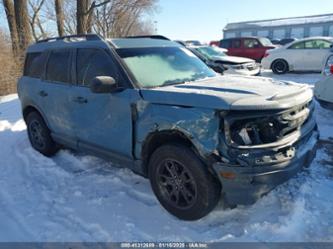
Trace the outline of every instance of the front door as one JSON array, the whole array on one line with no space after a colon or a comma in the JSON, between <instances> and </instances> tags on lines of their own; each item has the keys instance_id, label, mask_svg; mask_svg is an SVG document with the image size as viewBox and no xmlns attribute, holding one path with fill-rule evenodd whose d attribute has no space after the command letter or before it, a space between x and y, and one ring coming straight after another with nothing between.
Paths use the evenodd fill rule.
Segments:
<instances>
[{"instance_id":1,"label":"front door","mask_svg":"<svg viewBox=\"0 0 333 249\"><path fill-rule=\"evenodd\" d=\"M251 38L247 38L243 40L243 51L244 57L252 59L257 61L261 60L262 54L262 46L257 39Z\"/></svg>"},{"instance_id":2,"label":"front door","mask_svg":"<svg viewBox=\"0 0 333 249\"><path fill-rule=\"evenodd\" d=\"M89 87L93 79L98 76L110 76L114 78L119 85L123 85L124 80L111 56L106 50L89 48L85 49L77 49L76 59L76 70L77 74L76 79L77 85L73 97L73 119L75 126L75 131L79 144L79 148L91 150L97 152L106 153L110 153L110 156L117 155L121 155L127 158L132 158L132 139L133 133L131 104L137 102L140 98L138 90L126 88L122 91L114 93L106 93L100 94L92 93Z\"/></svg>"}]
</instances>

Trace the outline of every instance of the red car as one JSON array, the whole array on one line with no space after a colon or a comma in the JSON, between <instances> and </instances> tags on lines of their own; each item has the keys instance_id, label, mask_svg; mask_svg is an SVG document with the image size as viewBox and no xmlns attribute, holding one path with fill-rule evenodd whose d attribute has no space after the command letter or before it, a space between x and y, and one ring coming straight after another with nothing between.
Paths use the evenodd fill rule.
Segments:
<instances>
[{"instance_id":1,"label":"red car","mask_svg":"<svg viewBox=\"0 0 333 249\"><path fill-rule=\"evenodd\" d=\"M242 37L240 38L233 38L225 39L221 40L219 46L228 50L227 54L231 56L236 56L250 58L256 60L257 62L261 62L261 61L264 56L266 51L270 49L276 48L276 46L272 44L270 40L266 38L258 37Z\"/></svg>"}]
</instances>

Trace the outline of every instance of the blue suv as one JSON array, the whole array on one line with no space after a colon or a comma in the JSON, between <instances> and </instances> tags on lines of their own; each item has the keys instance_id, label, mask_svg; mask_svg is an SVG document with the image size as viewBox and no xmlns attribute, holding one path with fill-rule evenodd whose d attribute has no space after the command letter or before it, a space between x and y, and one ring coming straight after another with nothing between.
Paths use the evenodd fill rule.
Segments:
<instances>
[{"instance_id":1,"label":"blue suv","mask_svg":"<svg viewBox=\"0 0 333 249\"><path fill-rule=\"evenodd\" d=\"M64 147L100 156L149 178L154 192L164 208L177 217L187 220L196 220L208 214L216 205L221 198L228 204L250 204L279 184L293 176L313 159L318 134L313 112L312 90L307 86L257 77L226 76L218 75L186 48L161 36L141 37L132 37L120 39L103 39L96 35L83 35L52 38L31 45L27 51L24 73L18 83L18 91L31 145L44 156L51 156Z\"/></svg>"}]
</instances>

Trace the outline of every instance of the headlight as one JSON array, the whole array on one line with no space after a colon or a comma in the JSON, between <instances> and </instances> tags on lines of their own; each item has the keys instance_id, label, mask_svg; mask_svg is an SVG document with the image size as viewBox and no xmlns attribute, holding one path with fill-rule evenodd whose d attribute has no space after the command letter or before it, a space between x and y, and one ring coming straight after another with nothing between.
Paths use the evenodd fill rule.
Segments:
<instances>
[{"instance_id":1,"label":"headlight","mask_svg":"<svg viewBox=\"0 0 333 249\"><path fill-rule=\"evenodd\" d=\"M230 128L231 134L230 133L232 142L238 145L254 145L270 143L277 141L279 138L281 129L278 122L273 119L268 119L264 120L260 119L261 120L240 120L233 123Z\"/></svg>"},{"instance_id":2,"label":"headlight","mask_svg":"<svg viewBox=\"0 0 333 249\"><path fill-rule=\"evenodd\" d=\"M331 55L328 59L325 66L324 70L324 74L327 76L332 75L333 73L333 55Z\"/></svg>"}]
</instances>

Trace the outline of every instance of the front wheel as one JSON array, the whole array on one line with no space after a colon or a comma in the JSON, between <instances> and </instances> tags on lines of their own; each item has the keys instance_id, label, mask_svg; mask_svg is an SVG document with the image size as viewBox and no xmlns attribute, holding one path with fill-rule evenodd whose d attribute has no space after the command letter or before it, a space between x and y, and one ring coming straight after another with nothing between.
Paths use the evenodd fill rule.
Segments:
<instances>
[{"instance_id":1,"label":"front wheel","mask_svg":"<svg viewBox=\"0 0 333 249\"><path fill-rule=\"evenodd\" d=\"M272 67L272 71L276 74L284 74L288 72L289 71L289 67L288 63L284 60L275 60L277 61L273 62Z\"/></svg>"},{"instance_id":2,"label":"front wheel","mask_svg":"<svg viewBox=\"0 0 333 249\"><path fill-rule=\"evenodd\" d=\"M215 207L219 200L221 189L219 182L210 173L207 168L193 151L189 148L185 146L176 144L168 144L160 147L153 153L149 162L149 176L152 188L155 194L163 207L172 214L177 217L184 220L196 220L205 216Z\"/></svg>"}]
</instances>

